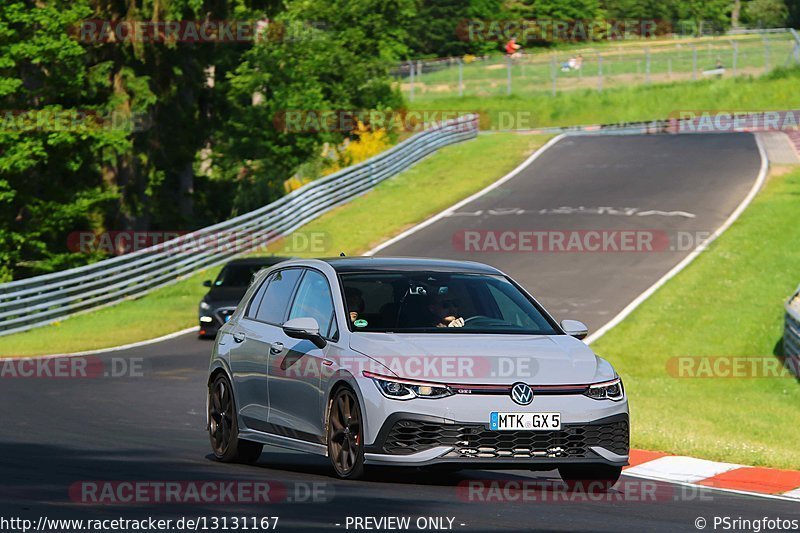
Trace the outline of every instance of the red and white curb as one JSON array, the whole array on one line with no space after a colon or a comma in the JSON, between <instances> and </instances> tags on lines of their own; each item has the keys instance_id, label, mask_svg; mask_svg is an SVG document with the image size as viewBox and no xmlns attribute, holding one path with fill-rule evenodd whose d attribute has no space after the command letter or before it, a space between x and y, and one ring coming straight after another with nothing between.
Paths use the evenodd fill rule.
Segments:
<instances>
[{"instance_id":1,"label":"red and white curb","mask_svg":"<svg viewBox=\"0 0 800 533\"><path fill-rule=\"evenodd\" d=\"M701 486L733 492L800 501L800 471L748 466L666 454L635 449L630 452L630 465L624 468L624 475L675 483Z\"/></svg>"}]
</instances>

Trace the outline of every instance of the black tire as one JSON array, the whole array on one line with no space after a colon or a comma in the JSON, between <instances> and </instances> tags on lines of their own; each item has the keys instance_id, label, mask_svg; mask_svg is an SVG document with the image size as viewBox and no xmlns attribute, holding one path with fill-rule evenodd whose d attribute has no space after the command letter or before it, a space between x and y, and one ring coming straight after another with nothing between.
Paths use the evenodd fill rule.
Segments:
<instances>
[{"instance_id":1,"label":"black tire","mask_svg":"<svg viewBox=\"0 0 800 533\"><path fill-rule=\"evenodd\" d=\"M561 477L572 490L592 491L601 490L610 490L617 482L621 474L622 467L599 464L576 464L559 466L558 470Z\"/></svg>"},{"instance_id":2,"label":"black tire","mask_svg":"<svg viewBox=\"0 0 800 533\"><path fill-rule=\"evenodd\" d=\"M262 444L244 440L238 438L238 426L235 400L230 382L225 374L220 374L213 381L209 387L208 414L209 424L208 428L211 446L216 459L223 462L252 464L258 460L263 450Z\"/></svg>"},{"instance_id":3,"label":"black tire","mask_svg":"<svg viewBox=\"0 0 800 533\"><path fill-rule=\"evenodd\" d=\"M363 423L359 403L355 394L350 388L342 387L333 396L329 406L327 437L328 455L336 475L343 479L361 479L365 474L364 459L364 448Z\"/></svg>"}]
</instances>

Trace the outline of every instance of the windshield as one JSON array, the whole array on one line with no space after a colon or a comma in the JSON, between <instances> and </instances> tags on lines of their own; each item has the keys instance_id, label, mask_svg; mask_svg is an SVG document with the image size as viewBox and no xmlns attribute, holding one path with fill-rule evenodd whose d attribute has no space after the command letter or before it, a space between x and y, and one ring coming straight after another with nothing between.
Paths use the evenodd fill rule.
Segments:
<instances>
[{"instance_id":1,"label":"windshield","mask_svg":"<svg viewBox=\"0 0 800 533\"><path fill-rule=\"evenodd\" d=\"M406 272L373 272L340 274L351 330L369 332L492 333L540 334L557 334L555 327L528 297L504 276L452 273Z\"/></svg>"},{"instance_id":2,"label":"windshield","mask_svg":"<svg viewBox=\"0 0 800 533\"><path fill-rule=\"evenodd\" d=\"M249 286L255 274L266 266L255 264L253 265L229 265L225 266L218 276L214 284L215 287L245 287Z\"/></svg>"}]
</instances>

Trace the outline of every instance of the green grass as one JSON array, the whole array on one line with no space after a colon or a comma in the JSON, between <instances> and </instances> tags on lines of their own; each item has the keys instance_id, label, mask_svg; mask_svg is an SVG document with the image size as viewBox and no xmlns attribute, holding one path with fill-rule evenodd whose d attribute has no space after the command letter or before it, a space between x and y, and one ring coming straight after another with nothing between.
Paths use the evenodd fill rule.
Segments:
<instances>
[{"instance_id":1,"label":"green grass","mask_svg":"<svg viewBox=\"0 0 800 533\"><path fill-rule=\"evenodd\" d=\"M797 217L800 206L800 170L772 179L738 221L685 270L650 297L636 311L592 346L599 354L609 359L623 376L631 401L633 446L735 463L800 469L800 455L797 450L800 421L800 385L794 378L679 378L666 370L670 359L679 356L751 356L776 357L783 328L783 304L800 282L800 225Z\"/></svg>"},{"instance_id":2,"label":"green grass","mask_svg":"<svg viewBox=\"0 0 800 533\"><path fill-rule=\"evenodd\" d=\"M734 59L736 75L758 75L793 61L793 48L795 43L790 34L770 36L768 55L760 35L737 39L738 49L736 53L728 39L685 41L664 40L638 43L634 46L608 43L598 46L561 49L531 49L526 56L516 59L511 66L513 92L526 97L546 94L551 91L554 61L557 87L558 91L597 88L598 76L602 74L604 88L647 84L647 49L650 54L649 83L660 83L692 79L694 67L694 45L697 53L696 76L702 79L702 71L715 68L718 58L726 69L725 78L734 76ZM489 97L506 95L508 69L506 56L499 54L484 60L465 64L462 69L462 89L465 96ZM419 101L436 100L443 96L459 94L458 67L454 63L444 68L432 68L415 77L414 90L415 99ZM583 68L579 71L561 72L560 67L568 58L579 53L583 55ZM397 80L405 95L410 97L410 77Z\"/></svg>"},{"instance_id":3,"label":"green grass","mask_svg":"<svg viewBox=\"0 0 800 533\"><path fill-rule=\"evenodd\" d=\"M322 216L299 230L307 235L322 235L325 249L302 253L278 246L269 249L279 255L316 256L332 256L344 251L349 255L357 255L477 191L506 174L546 141L548 137L511 134L498 134L447 147L395 178L385 181L374 190ZM197 324L197 304L206 290L201 283L216 276L219 268L201 272L190 278L141 298L68 319L59 324L0 338L0 356L21 356L71 352L109 347L158 337Z\"/></svg>"},{"instance_id":4,"label":"green grass","mask_svg":"<svg viewBox=\"0 0 800 533\"><path fill-rule=\"evenodd\" d=\"M758 78L715 79L648 86L640 85L610 89L600 93L594 90L580 90L560 93L554 97L549 95L476 97L443 96L435 99L416 100L409 105L412 109L422 111L465 111L482 113L481 129L497 129L501 116L505 116L514 129L541 127L654 120L663 119L682 110L728 111L733 110L751 111L796 109L800 104L800 68L779 70Z\"/></svg>"}]
</instances>

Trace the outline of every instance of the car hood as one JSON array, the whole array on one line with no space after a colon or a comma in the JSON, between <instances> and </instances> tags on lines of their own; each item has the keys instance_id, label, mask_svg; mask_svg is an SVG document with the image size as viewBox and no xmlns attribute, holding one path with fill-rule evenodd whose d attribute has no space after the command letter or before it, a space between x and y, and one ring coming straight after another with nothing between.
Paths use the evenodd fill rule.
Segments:
<instances>
[{"instance_id":1,"label":"car hood","mask_svg":"<svg viewBox=\"0 0 800 533\"><path fill-rule=\"evenodd\" d=\"M247 286L241 287L236 286L232 287L212 287L204 298L207 303L219 306L227 305L236 306L244 296L248 288Z\"/></svg>"},{"instance_id":2,"label":"car hood","mask_svg":"<svg viewBox=\"0 0 800 533\"><path fill-rule=\"evenodd\" d=\"M545 335L533 336L435 333L431 334L402 334L359 333L351 335L350 348L374 360L372 371L393 374L404 378L458 384L510 384L519 381L540 385L585 384L614 378L614 372L610 365L598 357L582 342L567 335Z\"/></svg>"}]
</instances>

